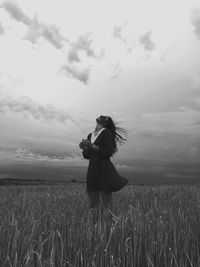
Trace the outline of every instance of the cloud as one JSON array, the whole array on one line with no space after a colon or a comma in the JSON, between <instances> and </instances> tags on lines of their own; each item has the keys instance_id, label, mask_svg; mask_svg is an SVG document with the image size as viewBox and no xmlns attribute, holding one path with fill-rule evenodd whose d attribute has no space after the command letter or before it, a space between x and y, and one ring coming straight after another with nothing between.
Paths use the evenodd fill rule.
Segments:
<instances>
[{"instance_id":1,"label":"cloud","mask_svg":"<svg viewBox=\"0 0 200 267\"><path fill-rule=\"evenodd\" d=\"M65 70L64 71L67 75L84 83L85 84L89 83L88 82L89 77L90 73L90 68L88 67L81 67L82 60L81 59L81 54L79 53L83 52L85 53L87 57L89 57L97 59L101 59L104 55L102 49L100 55L97 55L94 50L92 46L93 41L91 38L91 33L85 33L87 34L80 35L77 40L78 41L70 43L70 48L68 54L68 62L64 65L62 66L61 70Z\"/></svg>"},{"instance_id":2,"label":"cloud","mask_svg":"<svg viewBox=\"0 0 200 267\"><path fill-rule=\"evenodd\" d=\"M55 48L60 49L63 47L65 41L67 41L68 40L61 35L58 27L54 25L48 25L44 23L37 21L39 20L35 17L31 22L29 26L27 31L27 35L23 38L28 40L34 44L37 42L40 37L42 37L45 39L55 47Z\"/></svg>"},{"instance_id":3,"label":"cloud","mask_svg":"<svg viewBox=\"0 0 200 267\"><path fill-rule=\"evenodd\" d=\"M92 57L94 58L96 57L94 51L91 46L92 44L92 40L90 38L90 33L86 33L88 34L80 35L77 41L77 42L71 44L71 47L68 54L68 58L69 62L79 62L81 61L79 56L79 52L82 51L84 51L88 57Z\"/></svg>"},{"instance_id":4,"label":"cloud","mask_svg":"<svg viewBox=\"0 0 200 267\"><path fill-rule=\"evenodd\" d=\"M119 40L120 40L125 43L126 43L126 41L122 36L123 26L116 25L115 27L114 25L113 31L113 35L114 39Z\"/></svg>"},{"instance_id":5,"label":"cloud","mask_svg":"<svg viewBox=\"0 0 200 267\"><path fill-rule=\"evenodd\" d=\"M4 29L0 21L0 35L3 35L4 33Z\"/></svg>"},{"instance_id":6,"label":"cloud","mask_svg":"<svg viewBox=\"0 0 200 267\"><path fill-rule=\"evenodd\" d=\"M54 46L59 49L63 47L63 42L64 38L61 35L58 27L54 25L47 25L43 23L39 26L41 27L42 36L47 40ZM66 42L66 39L65 40Z\"/></svg>"},{"instance_id":7,"label":"cloud","mask_svg":"<svg viewBox=\"0 0 200 267\"><path fill-rule=\"evenodd\" d=\"M57 49L61 49L66 42L69 46L68 59L68 63L61 68L63 70L71 77L78 80L82 83L87 84L89 77L90 72L89 68L82 69L74 63L81 63L80 52L84 52L88 57L97 58L99 57L95 55L94 49L92 47L93 42L91 38L91 34L87 33L79 36L76 42L71 42L66 38L61 35L60 30L56 25L45 24L44 22L39 21L38 17L35 15L33 19L29 18L20 8L15 2L8 1L3 4L3 8L12 16L12 18L23 23L27 26L27 34L23 39L29 40L32 44L36 44L38 41L38 39L42 37L50 43Z\"/></svg>"},{"instance_id":8,"label":"cloud","mask_svg":"<svg viewBox=\"0 0 200 267\"><path fill-rule=\"evenodd\" d=\"M66 73L68 75L76 79L77 79L85 84L87 84L89 77L90 72L89 68L88 68L81 70L74 65L64 65L62 68Z\"/></svg>"},{"instance_id":9,"label":"cloud","mask_svg":"<svg viewBox=\"0 0 200 267\"><path fill-rule=\"evenodd\" d=\"M31 20L18 6L15 2L11 1L5 1L2 5L3 8L16 20L22 22L27 25L30 25L31 21Z\"/></svg>"},{"instance_id":10,"label":"cloud","mask_svg":"<svg viewBox=\"0 0 200 267\"><path fill-rule=\"evenodd\" d=\"M1 97L0 102L0 113L3 113L7 111L11 111L15 113L20 113L24 115L25 116L30 116L37 120L43 120L49 123L54 122L58 122L64 124L65 124L69 121L71 121L75 123L78 123L72 118L71 114L66 112L67 111L60 110L56 108L51 104L43 105L32 100L28 97L26 96L22 96L17 99L14 98L10 96L4 96L6 97Z\"/></svg>"},{"instance_id":11,"label":"cloud","mask_svg":"<svg viewBox=\"0 0 200 267\"><path fill-rule=\"evenodd\" d=\"M140 43L143 45L146 50L151 51L155 49L155 45L152 41L151 38L152 31L151 31L149 32L148 32L142 35L139 39Z\"/></svg>"},{"instance_id":12,"label":"cloud","mask_svg":"<svg viewBox=\"0 0 200 267\"><path fill-rule=\"evenodd\" d=\"M194 31L199 40L200 40L200 9L197 9L193 11L191 20L194 27Z\"/></svg>"},{"instance_id":13,"label":"cloud","mask_svg":"<svg viewBox=\"0 0 200 267\"><path fill-rule=\"evenodd\" d=\"M32 43L35 44L41 36L45 39L55 47L59 49L63 47L64 41L68 40L62 36L58 27L54 25L49 25L42 22L39 22L37 16L36 16L32 19L27 16L20 8L16 3L11 1L8 1L3 3L2 7L10 14L12 18L23 23L28 26L27 31L27 35L23 38L28 40Z\"/></svg>"},{"instance_id":14,"label":"cloud","mask_svg":"<svg viewBox=\"0 0 200 267\"><path fill-rule=\"evenodd\" d=\"M108 64L108 66L111 70L111 76L110 80L114 79L118 77L119 77L119 76L122 71L122 66L121 62L117 62L116 64L111 64L113 63Z\"/></svg>"},{"instance_id":15,"label":"cloud","mask_svg":"<svg viewBox=\"0 0 200 267\"><path fill-rule=\"evenodd\" d=\"M116 164L116 168L122 169L125 170L130 170L134 169L133 166L131 166L124 164Z\"/></svg>"},{"instance_id":16,"label":"cloud","mask_svg":"<svg viewBox=\"0 0 200 267\"><path fill-rule=\"evenodd\" d=\"M49 25L42 22L39 22L37 16L35 16L34 19L32 19L30 24L27 30L27 35L23 38L28 40L32 43L35 44L38 40L41 36L42 37L45 39L55 47L55 48L60 49L62 48L67 39L62 36L58 27L54 25Z\"/></svg>"},{"instance_id":17,"label":"cloud","mask_svg":"<svg viewBox=\"0 0 200 267\"><path fill-rule=\"evenodd\" d=\"M129 51L129 54L132 50L130 43L129 41L128 43L128 39L125 37L124 30L124 29L126 25L126 23L122 25L118 25L114 26L113 31L113 36L114 40L120 41L122 43L126 46L127 50L128 53Z\"/></svg>"},{"instance_id":18,"label":"cloud","mask_svg":"<svg viewBox=\"0 0 200 267\"><path fill-rule=\"evenodd\" d=\"M42 33L41 29L40 24L36 16L31 20L31 22L27 30L27 33L25 37L23 38L28 40L33 44L37 43L37 42L40 37L41 37Z\"/></svg>"},{"instance_id":19,"label":"cloud","mask_svg":"<svg viewBox=\"0 0 200 267\"><path fill-rule=\"evenodd\" d=\"M85 53L87 57L96 58L102 58L103 53L99 56L95 54L94 48L92 47L93 41L91 38L91 33L87 33L79 36L75 42L70 42L66 37L62 36L59 28L55 25L46 24L38 19L37 14L32 18L28 17L20 8L15 2L7 1L2 6L11 16L14 19L23 23L27 26L27 34L22 38L29 41L33 44L36 44L41 37L42 37L57 49L61 49L66 43L69 47L68 56L68 63L60 68L71 77L78 80L82 83L87 84L89 77L90 71L88 67L83 69L81 69L80 65L76 65L76 63L81 63L80 53L83 52Z\"/></svg>"},{"instance_id":20,"label":"cloud","mask_svg":"<svg viewBox=\"0 0 200 267\"><path fill-rule=\"evenodd\" d=\"M165 50L161 52L160 56L160 60L164 62L166 59L167 55L169 51L169 49L165 49Z\"/></svg>"}]
</instances>

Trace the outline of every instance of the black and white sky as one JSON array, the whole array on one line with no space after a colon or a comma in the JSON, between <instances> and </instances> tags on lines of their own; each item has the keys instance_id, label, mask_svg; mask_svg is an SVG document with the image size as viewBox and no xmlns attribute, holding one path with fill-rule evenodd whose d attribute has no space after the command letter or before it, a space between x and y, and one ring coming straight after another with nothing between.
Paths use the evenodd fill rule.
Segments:
<instances>
[{"instance_id":1,"label":"black and white sky","mask_svg":"<svg viewBox=\"0 0 200 267\"><path fill-rule=\"evenodd\" d=\"M94 130L96 123L95 119L100 115L110 115L121 127L128 129L128 141L120 147L115 159L152 159L156 160L198 162L200 158L200 1L188 0L120 0L116 1L76 0L26 0L10 1L0 1L0 165L28 163L76 166L84 166L89 163L83 158L78 144L82 138L86 138L89 133Z\"/></svg>"}]
</instances>

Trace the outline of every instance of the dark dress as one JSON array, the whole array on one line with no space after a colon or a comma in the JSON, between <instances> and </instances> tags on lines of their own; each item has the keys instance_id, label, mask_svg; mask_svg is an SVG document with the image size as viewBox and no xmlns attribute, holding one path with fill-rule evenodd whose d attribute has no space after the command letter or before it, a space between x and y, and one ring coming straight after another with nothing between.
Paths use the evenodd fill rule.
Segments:
<instances>
[{"instance_id":1,"label":"dark dress","mask_svg":"<svg viewBox=\"0 0 200 267\"><path fill-rule=\"evenodd\" d=\"M124 177L120 176L118 172L113 164L110 159L113 149L113 140L111 131L109 129L105 128L97 137L94 142L95 145L99 146L99 151L95 151L94 149L86 150L81 151L85 159L89 159L89 163L87 171L87 193L101 190L109 193L118 191L128 184L128 179ZM91 141L91 137L92 133L87 136L87 139Z\"/></svg>"}]
</instances>

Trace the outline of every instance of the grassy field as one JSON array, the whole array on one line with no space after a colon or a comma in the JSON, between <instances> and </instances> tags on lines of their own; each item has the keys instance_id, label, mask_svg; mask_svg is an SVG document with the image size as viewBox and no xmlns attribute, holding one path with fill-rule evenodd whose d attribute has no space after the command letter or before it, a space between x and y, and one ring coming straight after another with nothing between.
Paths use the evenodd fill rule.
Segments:
<instances>
[{"instance_id":1,"label":"grassy field","mask_svg":"<svg viewBox=\"0 0 200 267\"><path fill-rule=\"evenodd\" d=\"M0 266L48 266L52 267L67 266L119 266L150 267L191 266L196 267L200 265L200 188L193 186L162 186L150 187L128 186L113 195L113 212L117 217L105 214L93 225L84 184L70 184L68 185L14 186L7 187L3 185L0 189Z\"/></svg>"}]
</instances>

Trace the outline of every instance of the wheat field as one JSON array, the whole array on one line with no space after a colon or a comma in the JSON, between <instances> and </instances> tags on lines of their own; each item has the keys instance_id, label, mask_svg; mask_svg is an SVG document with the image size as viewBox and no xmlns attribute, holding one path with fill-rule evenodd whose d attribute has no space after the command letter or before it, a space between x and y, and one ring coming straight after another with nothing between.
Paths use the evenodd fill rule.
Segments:
<instances>
[{"instance_id":1,"label":"wheat field","mask_svg":"<svg viewBox=\"0 0 200 267\"><path fill-rule=\"evenodd\" d=\"M50 267L69 266L104 266L165 267L178 266L182 267L189 266L195 267L200 266L200 195L199 188L194 186L133 186L129 185L121 191L113 194L113 206L112 213L102 213L97 222L93 223L84 184L67 184L69 185L11 186L0 187L0 266L21 266L46 266Z\"/></svg>"}]
</instances>

